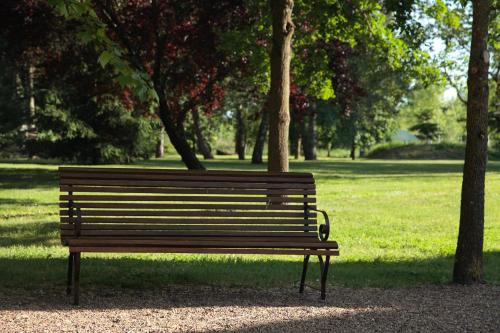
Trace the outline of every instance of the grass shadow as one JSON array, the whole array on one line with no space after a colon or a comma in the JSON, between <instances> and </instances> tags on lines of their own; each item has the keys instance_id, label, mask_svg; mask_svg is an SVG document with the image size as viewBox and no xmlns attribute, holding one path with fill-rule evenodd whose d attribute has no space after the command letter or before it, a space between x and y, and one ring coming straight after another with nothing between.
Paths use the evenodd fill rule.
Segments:
<instances>
[{"instance_id":1,"label":"grass shadow","mask_svg":"<svg viewBox=\"0 0 500 333\"><path fill-rule=\"evenodd\" d=\"M0 189L23 189L46 188L53 188L57 186L58 182L57 170L38 169L16 168L0 168Z\"/></svg>"},{"instance_id":2,"label":"grass shadow","mask_svg":"<svg viewBox=\"0 0 500 333\"><path fill-rule=\"evenodd\" d=\"M438 161L431 161L427 162L419 161L410 161L386 162L382 160L359 160L355 161L334 159L334 160L302 161L290 161L290 170L295 171L312 172L319 175L327 174L331 177L342 178L347 175L354 175L358 176L367 175L371 176L378 175L394 176L399 175L406 176L410 174L425 174L462 173L463 165L462 161L454 161L451 163L446 163ZM251 164L247 161L241 161L234 159L225 159L221 160L217 160L203 161L208 169L254 170L266 170L266 164L258 165ZM140 161L135 165L162 168L184 168L181 162L172 160L162 160ZM500 172L500 163L491 161L488 165L488 172Z\"/></svg>"},{"instance_id":3,"label":"grass shadow","mask_svg":"<svg viewBox=\"0 0 500 333\"><path fill-rule=\"evenodd\" d=\"M0 225L0 247L14 246L15 247L24 247L36 245L41 246L52 245L58 241L59 231L59 222L36 222L34 223L26 223L10 226Z\"/></svg>"},{"instance_id":4,"label":"grass shadow","mask_svg":"<svg viewBox=\"0 0 500 333\"><path fill-rule=\"evenodd\" d=\"M38 201L31 199L10 199L0 198L0 206L3 205L24 205L22 206L29 205L37 205L39 204ZM48 204L42 204L45 205L50 205Z\"/></svg>"},{"instance_id":5,"label":"grass shadow","mask_svg":"<svg viewBox=\"0 0 500 333\"><path fill-rule=\"evenodd\" d=\"M373 175L388 176L406 176L414 174L420 177L435 174L456 173L460 175L463 170L463 163L459 162L455 163L431 162L420 162L416 163L413 161L406 163L404 161L398 162L384 162L377 160L376 162L364 160L359 161L340 161L336 160L332 161L323 161L319 160L301 164L301 169L312 172L321 176L331 174L338 175L375 176ZM488 172L500 172L500 163L490 163L488 166Z\"/></svg>"},{"instance_id":6,"label":"grass shadow","mask_svg":"<svg viewBox=\"0 0 500 333\"><path fill-rule=\"evenodd\" d=\"M105 258L85 253L82 257L81 279L82 289L97 289L103 291L115 288L133 290L152 290L173 285L254 287L259 288L273 288L277 287L296 288L302 268L301 256L296 261L284 260L280 258L253 260L249 257L235 256L173 255L147 255L141 258L124 255L119 257ZM453 256L443 256L429 259L392 261L357 261L353 262L333 260L329 278L333 286L348 287L380 287L387 288L416 286L426 284L446 284L450 282L453 262ZM45 258L0 258L0 289L11 288L42 289L48 287L64 289L67 260L49 256ZM484 263L487 281L494 284L500 284L500 251L484 253ZM307 281L316 287L319 276L319 263L315 260L310 263Z\"/></svg>"},{"instance_id":7,"label":"grass shadow","mask_svg":"<svg viewBox=\"0 0 500 333\"><path fill-rule=\"evenodd\" d=\"M388 162L380 160L359 160L355 161L334 159L334 160L302 161L290 161L290 171L312 172L321 178L336 179L351 179L355 177L384 177L417 175L421 177L432 177L437 174L454 173L461 175L464 163L458 162L447 163L438 161L419 162L409 161ZM6 167L0 169L0 189L25 189L57 186L57 170ZM222 160L203 161L208 169L229 170L258 170L262 171L266 169L266 164L258 165L251 164L247 161L241 161L234 159L224 159ZM139 161L129 166L133 167L170 168L185 169L181 161L169 159L156 159L145 161ZM500 162L489 162L487 172L500 172Z\"/></svg>"}]
</instances>

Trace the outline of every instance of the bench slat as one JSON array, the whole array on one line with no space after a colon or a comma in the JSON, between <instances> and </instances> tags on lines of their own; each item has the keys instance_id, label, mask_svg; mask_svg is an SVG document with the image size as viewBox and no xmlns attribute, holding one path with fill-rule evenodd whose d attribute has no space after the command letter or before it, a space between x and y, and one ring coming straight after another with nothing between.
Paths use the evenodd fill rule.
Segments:
<instances>
[{"instance_id":1,"label":"bench slat","mask_svg":"<svg viewBox=\"0 0 500 333\"><path fill-rule=\"evenodd\" d=\"M83 203L76 203L73 205L83 208L108 208L131 209L175 209L179 210L188 209L202 209L207 210L211 209L230 210L258 210L262 211L267 210L273 210L277 211L286 210L304 210L304 205L279 205L251 204L206 204L169 204L135 203L93 203L85 202ZM69 208L69 202L63 202L59 204L61 208ZM315 208L315 205L310 205L311 208Z\"/></svg>"},{"instance_id":2,"label":"bench slat","mask_svg":"<svg viewBox=\"0 0 500 333\"><path fill-rule=\"evenodd\" d=\"M315 219L310 219L306 220L302 218L298 219L239 219L235 218L221 219L195 218L142 218L138 217L134 218L119 217L121 218L113 217L88 217L84 216L81 218L82 226L88 223L109 223L114 224L131 223L180 224L259 224L297 224L304 225L302 224L314 225L318 221ZM71 218L69 217L60 217L60 222L65 223L76 223L76 217Z\"/></svg>"},{"instance_id":3,"label":"bench slat","mask_svg":"<svg viewBox=\"0 0 500 333\"><path fill-rule=\"evenodd\" d=\"M173 169L137 168L113 168L105 167L107 168L91 167L59 167L59 171L60 175L70 172L105 173L109 173L114 174L118 173L131 174L179 174L183 175L187 174L198 175L212 175L235 176L261 176L266 177L270 176L277 177L313 177L312 173L298 172L285 172L252 171L234 170L195 170Z\"/></svg>"},{"instance_id":4,"label":"bench slat","mask_svg":"<svg viewBox=\"0 0 500 333\"><path fill-rule=\"evenodd\" d=\"M291 241L274 242L270 241L266 242L254 242L242 241L238 242L230 241L220 241L188 240L183 239L175 240L109 240L83 239L73 239L68 241L70 246L116 246L120 245L125 246L143 246L183 246L204 247L227 248L290 248L313 249L338 249L338 245L335 241L327 242L315 241L303 242Z\"/></svg>"},{"instance_id":5,"label":"bench slat","mask_svg":"<svg viewBox=\"0 0 500 333\"><path fill-rule=\"evenodd\" d=\"M115 179L128 180L141 180L184 181L222 182L238 182L242 181L248 183L303 183L314 184L314 178L310 177L292 177L260 176L248 175L244 176L240 175L236 176L218 175L188 174L140 174L132 173L126 174L98 173L90 172L86 173L76 172L60 173L60 179L102 179L111 180Z\"/></svg>"},{"instance_id":6,"label":"bench slat","mask_svg":"<svg viewBox=\"0 0 500 333\"><path fill-rule=\"evenodd\" d=\"M71 246L69 251L74 252L125 253L194 253L217 254L256 254L279 255L321 255L338 256L340 252L336 249L328 250L289 249L249 249L227 248L191 248L187 247L183 248L165 247L95 247L75 246Z\"/></svg>"},{"instance_id":7,"label":"bench slat","mask_svg":"<svg viewBox=\"0 0 500 333\"><path fill-rule=\"evenodd\" d=\"M82 215L89 216L187 216L218 217L272 217L291 218L295 217L300 218L304 218L304 212L267 212L239 211L235 212L229 211L153 211L143 210L139 211L135 210L86 210L82 210ZM60 210L60 216L69 216L69 209ZM316 214L310 212L309 217L315 218ZM76 215L74 211L72 215Z\"/></svg>"},{"instance_id":8,"label":"bench slat","mask_svg":"<svg viewBox=\"0 0 500 333\"><path fill-rule=\"evenodd\" d=\"M305 226L273 225L274 226L266 225L164 225L152 224L154 225L146 224L82 224L80 228L82 230L94 230L98 231L105 230L218 230L255 231L315 231L317 230L316 226ZM75 228L75 224L61 224L62 233L68 231L68 234L72 235Z\"/></svg>"},{"instance_id":9,"label":"bench slat","mask_svg":"<svg viewBox=\"0 0 500 333\"><path fill-rule=\"evenodd\" d=\"M215 241L223 243L228 242L280 242L307 242L318 241L317 233L311 233L305 232L303 233L298 233L293 236L284 237L270 236L250 236L246 235L230 236L204 235L184 236L181 237L169 235L165 236L150 236L142 238L146 240L177 240L181 239L188 240ZM129 240L133 237L126 236L114 236L107 238L99 238L94 236L78 237L64 237L63 239L67 242L76 239L93 240L98 239L125 240ZM135 237L132 238L136 240L141 238Z\"/></svg>"},{"instance_id":10,"label":"bench slat","mask_svg":"<svg viewBox=\"0 0 500 333\"><path fill-rule=\"evenodd\" d=\"M110 193L141 193L156 194L160 193L165 194L195 194L214 195L221 194L244 195L261 195L265 196L270 195L315 195L316 193L315 189L247 189L243 188L239 189L234 189L192 188L170 188L130 186L83 186L72 184L62 185L60 187L61 192L87 192Z\"/></svg>"},{"instance_id":11,"label":"bench slat","mask_svg":"<svg viewBox=\"0 0 500 333\"><path fill-rule=\"evenodd\" d=\"M260 183L236 182L226 182L194 181L173 181L168 180L164 181L142 180L120 180L98 179L84 179L60 178L60 185L98 185L121 186L141 186L164 187L199 188L233 188L256 189L314 189L314 184L290 183Z\"/></svg>"},{"instance_id":12,"label":"bench slat","mask_svg":"<svg viewBox=\"0 0 500 333\"><path fill-rule=\"evenodd\" d=\"M272 197L262 196L258 197L218 196L170 196L164 195L160 196L154 195L60 195L60 201L67 201L71 200L76 201L137 201L143 201L166 202L170 201L187 202L191 201L200 202L261 202L284 203L315 203L316 199L313 197Z\"/></svg>"},{"instance_id":13,"label":"bench slat","mask_svg":"<svg viewBox=\"0 0 500 333\"><path fill-rule=\"evenodd\" d=\"M217 231L200 230L145 230L81 230L81 236L96 236L94 237L104 236L108 237L115 236L134 236L146 238L149 236L244 236L259 237L257 236L269 237L273 236L280 237L286 237L293 236L298 234L302 235L304 231L291 232L281 231L277 232L255 231L246 231L242 230L234 231L215 230ZM71 238L75 234L71 231L61 230L61 234L63 238ZM315 234L312 231L311 234Z\"/></svg>"}]
</instances>

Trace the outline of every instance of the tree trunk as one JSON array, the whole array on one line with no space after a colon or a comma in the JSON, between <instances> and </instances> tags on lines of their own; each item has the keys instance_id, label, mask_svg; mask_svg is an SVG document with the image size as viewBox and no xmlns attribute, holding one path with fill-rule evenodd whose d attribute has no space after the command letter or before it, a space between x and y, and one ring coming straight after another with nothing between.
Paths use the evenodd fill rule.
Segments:
<instances>
[{"instance_id":1,"label":"tree trunk","mask_svg":"<svg viewBox=\"0 0 500 333\"><path fill-rule=\"evenodd\" d=\"M238 155L238 159L240 160L244 160L245 158L246 140L246 131L244 119L243 114L242 105L239 105L236 111L236 125L235 146L235 150Z\"/></svg>"},{"instance_id":2,"label":"tree trunk","mask_svg":"<svg viewBox=\"0 0 500 333\"><path fill-rule=\"evenodd\" d=\"M198 169L203 170L205 169L203 165L199 160L187 141L183 123L182 121L175 121L172 116L168 104L167 106L166 98L161 88L155 87L155 91L157 92L159 99L159 114L168 136L173 146L181 157L182 160L188 169Z\"/></svg>"},{"instance_id":3,"label":"tree trunk","mask_svg":"<svg viewBox=\"0 0 500 333\"><path fill-rule=\"evenodd\" d=\"M165 132L163 126L160 131L160 134L157 142L156 149L155 157L158 158L163 158L164 156L164 140Z\"/></svg>"},{"instance_id":4,"label":"tree trunk","mask_svg":"<svg viewBox=\"0 0 500 333\"><path fill-rule=\"evenodd\" d=\"M193 111L192 114L193 120L193 124L196 140L196 144L198 149L206 160L209 159L213 159L214 157L210 146L205 138L204 134L203 136L203 131L201 127L199 114L198 111Z\"/></svg>"},{"instance_id":5,"label":"tree trunk","mask_svg":"<svg viewBox=\"0 0 500 333\"><path fill-rule=\"evenodd\" d=\"M354 113L354 114L350 116L353 117L349 120L352 122L350 124L351 144L350 151L350 155L349 155L352 160L355 160L356 158L356 139L357 133L356 124L356 120L355 118L356 114Z\"/></svg>"},{"instance_id":6,"label":"tree trunk","mask_svg":"<svg viewBox=\"0 0 500 333\"><path fill-rule=\"evenodd\" d=\"M36 113L35 90L35 67L29 63L23 71L23 91L25 100L26 114L26 123L25 127L24 138L27 144L26 146L26 150L29 158L33 158L36 152L33 150L33 146L32 142L36 140L37 136L35 120Z\"/></svg>"},{"instance_id":7,"label":"tree trunk","mask_svg":"<svg viewBox=\"0 0 500 333\"><path fill-rule=\"evenodd\" d=\"M262 111L262 117L260 122L258 131L253 150L251 164L263 164L263 152L269 126L269 116L268 107L269 99L267 98L263 106Z\"/></svg>"},{"instance_id":8,"label":"tree trunk","mask_svg":"<svg viewBox=\"0 0 500 333\"><path fill-rule=\"evenodd\" d=\"M296 129L296 132L295 137L292 143L292 147L291 151L294 156L294 159L298 160L299 158L300 160L300 153L302 142L302 140L301 131Z\"/></svg>"},{"instance_id":9,"label":"tree trunk","mask_svg":"<svg viewBox=\"0 0 500 333\"><path fill-rule=\"evenodd\" d=\"M313 111L309 113L307 123L304 127L304 131L305 130L303 143L304 151L304 156L305 160L316 160L317 156L316 155L316 132L315 123L316 119L316 115Z\"/></svg>"},{"instance_id":10,"label":"tree trunk","mask_svg":"<svg viewBox=\"0 0 500 333\"><path fill-rule=\"evenodd\" d=\"M466 121L467 135L463 177L459 232L453 274L453 282L467 284L482 282L483 278L483 266L482 261L484 226L484 203L485 175L487 158L488 102L488 78L489 56L487 49L489 12L491 4L489 0L473 0L473 17L471 47L468 74L467 123Z\"/></svg>"},{"instance_id":11,"label":"tree trunk","mask_svg":"<svg viewBox=\"0 0 500 333\"><path fill-rule=\"evenodd\" d=\"M287 172L289 168L288 155L288 143L290 116L289 111L290 79L291 43L294 30L292 19L293 0L271 0L272 28L272 46L270 63L271 65L271 82L269 98L269 126L270 124L268 151L268 170L276 172Z\"/></svg>"},{"instance_id":12,"label":"tree trunk","mask_svg":"<svg viewBox=\"0 0 500 333\"><path fill-rule=\"evenodd\" d=\"M28 96L29 102L28 100L29 124L29 130L33 135L36 129L35 124L35 115L36 111L35 98L35 90L34 86L35 74L35 68L33 65L29 65L28 70Z\"/></svg>"},{"instance_id":13,"label":"tree trunk","mask_svg":"<svg viewBox=\"0 0 500 333\"><path fill-rule=\"evenodd\" d=\"M292 112L292 114L290 126L290 151L291 155L293 155L296 160L300 158L300 154L302 135L301 130L302 122L297 115Z\"/></svg>"},{"instance_id":14,"label":"tree trunk","mask_svg":"<svg viewBox=\"0 0 500 333\"><path fill-rule=\"evenodd\" d=\"M356 158L356 145L355 136L354 136L351 143L350 158L353 160L357 159Z\"/></svg>"}]
</instances>

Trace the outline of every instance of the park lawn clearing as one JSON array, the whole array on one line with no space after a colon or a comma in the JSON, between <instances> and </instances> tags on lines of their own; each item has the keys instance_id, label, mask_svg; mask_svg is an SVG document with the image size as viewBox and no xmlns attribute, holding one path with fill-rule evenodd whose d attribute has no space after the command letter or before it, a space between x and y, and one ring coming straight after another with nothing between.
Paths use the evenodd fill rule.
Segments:
<instances>
[{"instance_id":1,"label":"park lawn clearing","mask_svg":"<svg viewBox=\"0 0 500 333\"><path fill-rule=\"evenodd\" d=\"M433 284L445 284L450 282L458 228L462 162L445 160L420 161L406 161L322 159L316 162L291 162L291 171L314 172L317 185L318 207L327 210L332 219L331 238L339 241L341 256L333 260L330 281L334 286L353 287L402 287ZM15 288L36 289L50 286L64 289L67 258L67 248L61 246L59 241L57 164L21 163L0 163L0 288ZM82 290L87 286L141 289L170 285L200 285L269 288L279 287L294 288L300 277L302 258L298 256L280 257L266 256L162 254L86 254L82 258ZM490 283L500 285L500 161L491 161L488 166L486 181L486 210L484 254L485 278ZM207 162L208 169L262 170L266 167L226 158ZM179 162L168 159L140 162L135 166L152 167L183 168ZM311 285L319 278L319 269L313 261L307 279Z\"/></svg>"}]
</instances>

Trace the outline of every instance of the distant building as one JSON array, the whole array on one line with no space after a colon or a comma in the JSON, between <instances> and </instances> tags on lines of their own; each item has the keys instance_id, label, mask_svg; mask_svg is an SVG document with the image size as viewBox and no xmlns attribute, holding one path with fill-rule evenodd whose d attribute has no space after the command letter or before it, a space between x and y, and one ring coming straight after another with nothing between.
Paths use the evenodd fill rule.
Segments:
<instances>
[{"instance_id":1,"label":"distant building","mask_svg":"<svg viewBox=\"0 0 500 333\"><path fill-rule=\"evenodd\" d=\"M397 141L407 143L414 142L418 142L419 140L415 135L408 131L404 130L397 130L391 137L391 141Z\"/></svg>"}]
</instances>

